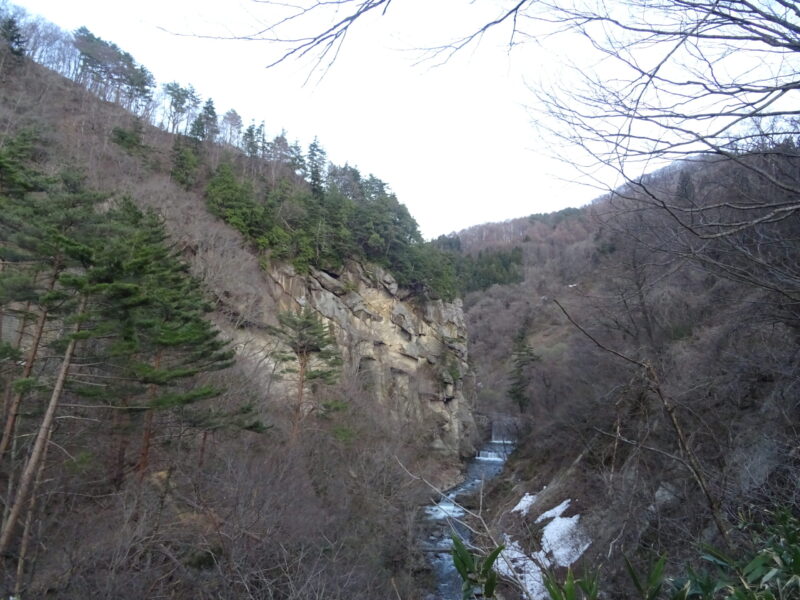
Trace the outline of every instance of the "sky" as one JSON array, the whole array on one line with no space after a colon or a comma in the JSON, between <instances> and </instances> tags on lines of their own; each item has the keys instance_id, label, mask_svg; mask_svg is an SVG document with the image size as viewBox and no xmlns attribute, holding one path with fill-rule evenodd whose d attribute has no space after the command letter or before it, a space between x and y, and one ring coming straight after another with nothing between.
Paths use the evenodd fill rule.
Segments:
<instances>
[{"instance_id":1,"label":"sky","mask_svg":"<svg viewBox=\"0 0 800 600\"><path fill-rule=\"evenodd\" d=\"M273 17L270 6L250 0L140 0L136 2L100 0L17 0L13 3L70 31L84 25L104 40L112 41L153 72L159 84L175 81L193 85L204 98L213 98L219 116L233 107L247 123L264 121L268 136L275 136L285 129L290 141L298 140L304 148L317 136L332 163L352 165L387 182L416 219L426 239L480 224L583 205L601 193L583 182L579 174L566 163L553 159L552 141L538 135L530 105L536 100L531 88L545 77L558 78L561 49L530 44L508 51L508 29L499 29L440 64L420 61L418 48L438 45L471 31L474 26L498 16L496 2L470 3L460 0L407 0L391 3L386 15L366 18L351 30L334 64L327 71L313 70L310 61L291 60L271 69L266 67L276 57L277 47L263 41L208 39L199 36L240 36L254 31Z\"/></svg>"}]
</instances>

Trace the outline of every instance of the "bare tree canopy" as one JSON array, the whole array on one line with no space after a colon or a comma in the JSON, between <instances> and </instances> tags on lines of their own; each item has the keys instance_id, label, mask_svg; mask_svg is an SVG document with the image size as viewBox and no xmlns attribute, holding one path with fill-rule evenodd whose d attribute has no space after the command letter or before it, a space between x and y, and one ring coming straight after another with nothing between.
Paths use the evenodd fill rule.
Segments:
<instances>
[{"instance_id":1,"label":"bare tree canopy","mask_svg":"<svg viewBox=\"0 0 800 600\"><path fill-rule=\"evenodd\" d=\"M367 14L373 11L385 14L392 0L316 0L290 4L268 0L253 0L258 4L268 5L270 13L265 26L253 33L241 37L272 42L285 48L269 66L274 66L291 58L299 58L316 54L317 66L321 66L327 61L328 66L333 63L351 26ZM322 29L306 29L308 21L316 25L323 22ZM294 26L299 26L299 33Z\"/></svg>"},{"instance_id":2,"label":"bare tree canopy","mask_svg":"<svg viewBox=\"0 0 800 600\"><path fill-rule=\"evenodd\" d=\"M444 60L470 44L477 44L490 29L502 29L510 48L522 43L563 44L565 39L590 50L570 57L571 68L555 86L535 88L539 125L571 148L569 161L589 168L598 165L613 169L627 181L641 188L643 174L676 160L719 157L739 162L780 193L774 203L764 199L727 206L725 221L709 220L715 226L695 231L700 235L725 235L756 224L774 222L795 214L800 208L800 181L768 160L758 161L742 158L757 151L762 157L795 154L799 106L795 100L800 82L800 6L791 0L575 0L568 2L511 0L496 2L496 17L427 49L429 54ZM313 0L290 5L262 0L267 25L251 37L279 44L280 52L272 65L297 57L316 56L318 67L327 68L335 59L347 35L369 13L390 17L391 0ZM698 207L670 206L681 223L690 227ZM663 208L669 203L645 188L644 194ZM464 2L464 15L473 3Z\"/></svg>"},{"instance_id":3,"label":"bare tree canopy","mask_svg":"<svg viewBox=\"0 0 800 600\"><path fill-rule=\"evenodd\" d=\"M766 0L761 1L621 0L607 7L591 4L549 8L558 23L587 38L603 58L595 72L583 71L583 88L570 95L571 103L554 94L544 95L549 108L577 142L594 152L598 159L624 169L629 162L641 165L655 158L674 159L697 153L732 154L763 148L796 133L797 105L792 102L798 90L800 14L794 2Z\"/></svg>"},{"instance_id":4,"label":"bare tree canopy","mask_svg":"<svg viewBox=\"0 0 800 600\"><path fill-rule=\"evenodd\" d=\"M550 134L550 143L568 147L560 152L578 169L593 173L599 186L640 206L665 211L684 233L682 255L736 280L746 280L777 292L795 302L800 291L800 274L793 265L794 253L789 251L794 223L800 214L800 189L798 131L800 72L800 4L790 0L546 0L502 0L492 4L495 16L474 25L475 2L463 2L450 23L442 25L442 36L453 35L427 48L428 55L444 61L463 48L478 44L490 30L502 33L510 51L521 44L565 50L566 63L553 84L534 87L537 125ZM348 33L356 26L369 24L368 13L389 18L400 0L311 0L290 5L265 0L259 3L269 23L253 37L275 43L280 50L272 65L294 58L314 56L323 70L332 65ZM715 177L739 177L736 196L718 197ZM690 162L721 163L697 180ZM675 175L653 178L645 174L678 162ZM531 68L532 75L547 68L541 61ZM729 162L739 171L723 168ZM627 185L618 188L619 176Z\"/></svg>"},{"instance_id":5,"label":"bare tree canopy","mask_svg":"<svg viewBox=\"0 0 800 600\"><path fill-rule=\"evenodd\" d=\"M507 26L510 46L537 38L545 46L554 35L576 34L589 40L597 55L573 57L584 86L567 95L542 94L550 108L585 146L596 140L607 147L604 151L595 149L597 157L609 161L649 160L653 157L680 158L695 152L736 152L764 144L764 136L781 137L797 132L793 119L798 109L792 102L798 86L798 51L800 47L800 7L791 0L616 0L612 3L576 0L567 3L514 0L497 3L497 17L472 30L429 49L432 53L448 55L478 41L491 28ZM369 13L387 15L392 0L313 0L290 5L268 0L255 0L267 8L265 27L246 37L277 43L283 48L271 65L315 53L320 61L333 60L350 30Z\"/></svg>"}]
</instances>

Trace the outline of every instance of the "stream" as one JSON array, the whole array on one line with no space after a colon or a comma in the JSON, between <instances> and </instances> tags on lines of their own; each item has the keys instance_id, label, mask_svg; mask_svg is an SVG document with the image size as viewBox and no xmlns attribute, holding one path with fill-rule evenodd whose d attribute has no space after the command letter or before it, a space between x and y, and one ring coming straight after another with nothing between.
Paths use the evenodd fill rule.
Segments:
<instances>
[{"instance_id":1,"label":"stream","mask_svg":"<svg viewBox=\"0 0 800 600\"><path fill-rule=\"evenodd\" d=\"M455 532L469 546L471 534L467 527L460 521L466 514L464 509L459 506L459 501L481 490L485 482L495 477L502 471L504 463L514 447L514 443L505 432L499 431L493 426L492 439L483 446L476 456L467 463L464 482L444 492L444 496L438 501L424 507L421 528L421 543L431 565L436 583L436 590L426 595L425 600L456 600L461 598L461 580L453 564L450 551L452 546L451 533Z\"/></svg>"}]
</instances>

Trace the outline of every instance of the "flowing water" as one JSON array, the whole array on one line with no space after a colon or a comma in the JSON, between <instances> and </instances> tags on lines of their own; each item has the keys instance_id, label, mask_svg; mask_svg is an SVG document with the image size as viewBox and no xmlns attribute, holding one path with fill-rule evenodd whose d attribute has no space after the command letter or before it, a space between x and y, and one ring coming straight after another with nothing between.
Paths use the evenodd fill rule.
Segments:
<instances>
[{"instance_id":1,"label":"flowing water","mask_svg":"<svg viewBox=\"0 0 800 600\"><path fill-rule=\"evenodd\" d=\"M484 483L495 477L501 472L507 457L514 447L514 443L507 434L494 427L492 439L484 445L474 458L467 463L464 482L446 491L438 501L425 507L421 541L435 576L436 590L427 595L425 600L456 600L461 598L461 581L453 565L450 551L452 546L451 534L455 533L468 544L471 537L469 530L461 521L466 515L466 511L460 505L460 501L477 492L480 493Z\"/></svg>"}]
</instances>

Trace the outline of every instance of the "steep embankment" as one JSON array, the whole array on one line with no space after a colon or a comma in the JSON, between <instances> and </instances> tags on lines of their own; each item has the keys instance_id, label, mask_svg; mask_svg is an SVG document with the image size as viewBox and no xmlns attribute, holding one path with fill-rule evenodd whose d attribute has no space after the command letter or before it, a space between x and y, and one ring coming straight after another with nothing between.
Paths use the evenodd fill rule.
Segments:
<instances>
[{"instance_id":1,"label":"steep embankment","mask_svg":"<svg viewBox=\"0 0 800 600\"><path fill-rule=\"evenodd\" d=\"M112 141L114 131L129 128L134 118L116 105L94 99L80 87L29 63L4 88L3 116L9 130L29 128L43 136L42 147L49 146L51 169L66 164L85 169L88 185L132 198L140 206L152 208L164 217L167 228L195 273L216 299L216 322L233 337L248 360L267 359L263 367L268 374L275 370L269 356L248 355L252 346L269 347L271 339L265 328L276 324L276 313L309 305L334 327L347 372L368 384L377 402L389 408L398 422L410 421L429 430L424 436L430 448L452 458L470 452L475 431L461 383L467 371L466 334L460 301L427 300L399 287L390 273L380 267L350 260L339 272L314 270L306 275L279 261L267 261L247 240L208 212L202 194L202 177L195 188L187 190L175 184L165 172L170 170L173 137L155 128L145 126L135 152L126 152ZM242 158L233 148L208 148L206 153L212 162Z\"/></svg>"}]
</instances>

